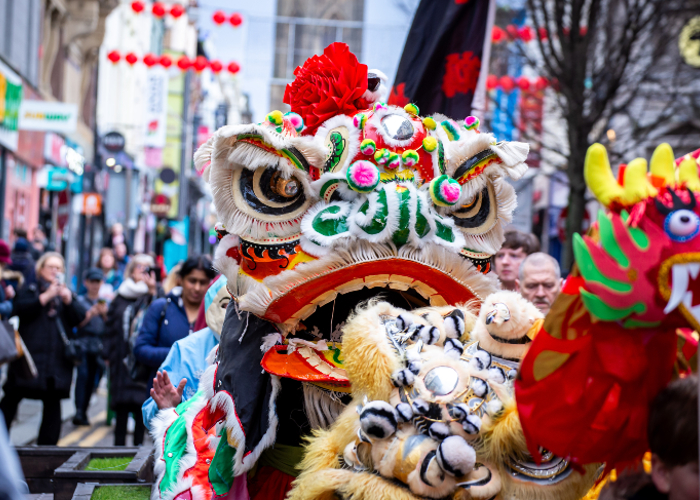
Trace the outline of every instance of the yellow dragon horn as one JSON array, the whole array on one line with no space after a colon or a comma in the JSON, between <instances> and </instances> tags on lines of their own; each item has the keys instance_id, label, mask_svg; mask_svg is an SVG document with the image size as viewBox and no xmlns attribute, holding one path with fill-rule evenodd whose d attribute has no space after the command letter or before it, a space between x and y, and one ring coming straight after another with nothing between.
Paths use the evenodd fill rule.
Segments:
<instances>
[{"instance_id":1,"label":"yellow dragon horn","mask_svg":"<svg viewBox=\"0 0 700 500\"><path fill-rule=\"evenodd\" d=\"M661 143L655 150L651 158L650 167L651 174L655 177L662 179L666 186L675 186L675 163L673 151L671 147L668 143Z\"/></svg>"},{"instance_id":2,"label":"yellow dragon horn","mask_svg":"<svg viewBox=\"0 0 700 500\"><path fill-rule=\"evenodd\" d=\"M625 196L624 190L617 182L612 172L605 147L599 143L595 143L588 148L584 165L584 178L586 183L601 204L608 208L614 200L622 200Z\"/></svg>"},{"instance_id":3,"label":"yellow dragon horn","mask_svg":"<svg viewBox=\"0 0 700 500\"><path fill-rule=\"evenodd\" d=\"M658 192L649 181L647 173L647 161L641 158L637 158L628 163L625 169L622 181L624 194L623 204L628 205L634 204L649 197L657 196Z\"/></svg>"},{"instance_id":4,"label":"yellow dragon horn","mask_svg":"<svg viewBox=\"0 0 700 500\"><path fill-rule=\"evenodd\" d=\"M678 172L679 182L686 184L684 185L693 191L700 191L700 179L698 171L698 165L695 159L688 154L681 162L678 168Z\"/></svg>"}]
</instances>

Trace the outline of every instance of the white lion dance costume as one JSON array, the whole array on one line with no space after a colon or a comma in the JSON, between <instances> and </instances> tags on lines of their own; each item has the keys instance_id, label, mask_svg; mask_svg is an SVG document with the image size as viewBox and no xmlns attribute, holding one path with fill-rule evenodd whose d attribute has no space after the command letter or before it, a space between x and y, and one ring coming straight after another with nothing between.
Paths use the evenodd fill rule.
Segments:
<instances>
[{"instance_id":1,"label":"white lion dance costume","mask_svg":"<svg viewBox=\"0 0 700 500\"><path fill-rule=\"evenodd\" d=\"M271 112L263 123L222 127L194 157L211 186L220 223L215 265L227 278L232 301L228 308L216 357L202 378L197 395L174 409L160 411L154 433L157 454L154 498L192 500L246 497L239 479L247 476L250 498L332 499L501 498L579 499L592 487L601 463L579 464L541 449L536 460L529 450L519 420L514 391L520 362L542 324L540 312L514 292L498 292L498 281L490 271L490 259L500 246L517 199L506 179L519 179L526 171L527 144L497 141L492 135L479 132L479 120L470 116L460 123L442 115L422 116L414 104L402 108L378 102L381 78L358 62L345 45L336 43L298 68L285 96L292 113Z\"/></svg>"}]
</instances>

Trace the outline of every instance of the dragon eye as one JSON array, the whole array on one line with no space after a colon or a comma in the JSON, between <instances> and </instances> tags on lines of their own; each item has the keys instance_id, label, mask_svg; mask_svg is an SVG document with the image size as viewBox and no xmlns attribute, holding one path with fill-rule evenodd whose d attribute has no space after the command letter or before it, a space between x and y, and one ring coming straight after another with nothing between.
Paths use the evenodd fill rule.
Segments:
<instances>
[{"instance_id":1,"label":"dragon eye","mask_svg":"<svg viewBox=\"0 0 700 500\"><path fill-rule=\"evenodd\" d=\"M396 114L391 114L381 118L381 125L390 138L401 141L409 139L413 136L414 130L412 123L408 119Z\"/></svg>"},{"instance_id":2,"label":"dragon eye","mask_svg":"<svg viewBox=\"0 0 700 500\"><path fill-rule=\"evenodd\" d=\"M672 240L680 242L685 242L695 237L700 231L700 217L691 210L683 209L672 211L665 219L664 228L666 232Z\"/></svg>"}]
</instances>

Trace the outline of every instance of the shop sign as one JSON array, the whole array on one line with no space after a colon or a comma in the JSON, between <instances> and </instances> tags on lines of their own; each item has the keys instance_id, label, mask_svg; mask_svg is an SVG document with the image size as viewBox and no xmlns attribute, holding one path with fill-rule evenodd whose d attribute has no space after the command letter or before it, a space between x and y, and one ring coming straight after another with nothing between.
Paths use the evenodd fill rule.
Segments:
<instances>
[{"instance_id":1,"label":"shop sign","mask_svg":"<svg viewBox=\"0 0 700 500\"><path fill-rule=\"evenodd\" d=\"M171 201L169 197L161 193L157 193L159 194L154 194L151 200L150 209L151 213L158 217L166 217L171 209Z\"/></svg>"},{"instance_id":2,"label":"shop sign","mask_svg":"<svg viewBox=\"0 0 700 500\"><path fill-rule=\"evenodd\" d=\"M59 167L55 167L51 165L47 165L37 173L37 183L38 187L46 189L48 191L62 191L66 189L69 183L73 182L73 176L67 168Z\"/></svg>"},{"instance_id":3,"label":"shop sign","mask_svg":"<svg viewBox=\"0 0 700 500\"><path fill-rule=\"evenodd\" d=\"M59 102L32 100L24 100L21 104L19 112L19 129L33 131L49 131L65 133L70 133L75 131L77 126L78 108L76 104Z\"/></svg>"},{"instance_id":4,"label":"shop sign","mask_svg":"<svg viewBox=\"0 0 700 500\"><path fill-rule=\"evenodd\" d=\"M157 69L148 72L146 83L146 100L144 145L153 148L164 148L166 141L167 100L168 98L168 75L166 71L162 69Z\"/></svg>"},{"instance_id":5,"label":"shop sign","mask_svg":"<svg viewBox=\"0 0 700 500\"><path fill-rule=\"evenodd\" d=\"M125 138L121 133L113 131L108 133L104 135L102 139L102 143L105 149L110 152L115 153L121 152L125 146Z\"/></svg>"},{"instance_id":6,"label":"shop sign","mask_svg":"<svg viewBox=\"0 0 700 500\"><path fill-rule=\"evenodd\" d=\"M67 166L65 163L65 158L62 153L66 145L64 138L57 134L50 132L45 134L44 153L44 158L55 165L63 167Z\"/></svg>"},{"instance_id":7,"label":"shop sign","mask_svg":"<svg viewBox=\"0 0 700 500\"><path fill-rule=\"evenodd\" d=\"M70 206L68 192L64 190L58 193L57 220L58 227L62 232L68 222L70 214Z\"/></svg>"},{"instance_id":8,"label":"shop sign","mask_svg":"<svg viewBox=\"0 0 700 500\"><path fill-rule=\"evenodd\" d=\"M18 150L17 149L19 135L18 132L19 111L22 100L23 91L21 78L7 66L0 61L0 144L14 151Z\"/></svg>"},{"instance_id":9,"label":"shop sign","mask_svg":"<svg viewBox=\"0 0 700 500\"><path fill-rule=\"evenodd\" d=\"M82 196L82 208L81 213L87 216L99 216L102 212L102 201L101 196L97 193L83 193Z\"/></svg>"}]
</instances>

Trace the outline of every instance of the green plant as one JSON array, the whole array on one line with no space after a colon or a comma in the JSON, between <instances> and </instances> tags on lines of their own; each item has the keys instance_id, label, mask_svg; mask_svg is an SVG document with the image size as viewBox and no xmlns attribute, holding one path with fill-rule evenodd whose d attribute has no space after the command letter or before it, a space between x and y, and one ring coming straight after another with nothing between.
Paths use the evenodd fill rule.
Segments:
<instances>
[{"instance_id":1,"label":"green plant","mask_svg":"<svg viewBox=\"0 0 700 500\"><path fill-rule=\"evenodd\" d=\"M151 491L150 486L124 485L112 485L108 486L97 486L94 491L91 497L91 500L149 500Z\"/></svg>"},{"instance_id":2,"label":"green plant","mask_svg":"<svg viewBox=\"0 0 700 500\"><path fill-rule=\"evenodd\" d=\"M87 471L120 471L126 469L133 459L133 457L110 457L106 458L92 458L84 469Z\"/></svg>"}]
</instances>

